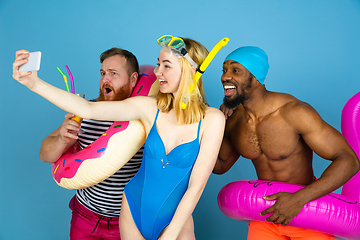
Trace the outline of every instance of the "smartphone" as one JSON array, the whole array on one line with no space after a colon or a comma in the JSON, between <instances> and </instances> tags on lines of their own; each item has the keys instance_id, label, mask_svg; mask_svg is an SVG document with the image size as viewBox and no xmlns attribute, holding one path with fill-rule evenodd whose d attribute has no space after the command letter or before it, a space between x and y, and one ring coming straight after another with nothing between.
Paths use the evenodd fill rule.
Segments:
<instances>
[{"instance_id":1,"label":"smartphone","mask_svg":"<svg viewBox=\"0 0 360 240\"><path fill-rule=\"evenodd\" d=\"M35 52L33 52L29 53L29 55L28 62L20 66L19 70L20 72L29 71L38 71L40 68L41 56L41 52L39 51Z\"/></svg>"}]
</instances>

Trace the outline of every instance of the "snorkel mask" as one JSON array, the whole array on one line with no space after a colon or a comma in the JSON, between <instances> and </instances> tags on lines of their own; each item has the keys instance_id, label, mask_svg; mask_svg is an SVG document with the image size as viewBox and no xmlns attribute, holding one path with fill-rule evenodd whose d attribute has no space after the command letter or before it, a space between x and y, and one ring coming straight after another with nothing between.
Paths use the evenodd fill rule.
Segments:
<instances>
[{"instance_id":1,"label":"snorkel mask","mask_svg":"<svg viewBox=\"0 0 360 240\"><path fill-rule=\"evenodd\" d=\"M171 35L164 35L157 40L158 44L162 47L169 47L176 55L179 58L183 57L186 58L195 69L198 69L198 64L195 63L192 58L188 55L185 43L183 39L179 37L174 37Z\"/></svg>"}]
</instances>

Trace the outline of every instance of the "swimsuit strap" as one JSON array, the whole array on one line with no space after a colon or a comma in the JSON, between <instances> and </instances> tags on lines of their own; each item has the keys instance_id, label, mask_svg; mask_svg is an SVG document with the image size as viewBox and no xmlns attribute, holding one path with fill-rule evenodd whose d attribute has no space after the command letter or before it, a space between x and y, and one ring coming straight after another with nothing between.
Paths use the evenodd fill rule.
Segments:
<instances>
[{"instance_id":1,"label":"swimsuit strap","mask_svg":"<svg viewBox=\"0 0 360 240\"><path fill-rule=\"evenodd\" d=\"M153 125L155 125L156 122L158 117L159 111L159 110L158 108L156 115Z\"/></svg>"},{"instance_id":2,"label":"swimsuit strap","mask_svg":"<svg viewBox=\"0 0 360 240\"><path fill-rule=\"evenodd\" d=\"M198 126L197 138L199 138L200 127L201 125L201 121L200 119Z\"/></svg>"},{"instance_id":3,"label":"swimsuit strap","mask_svg":"<svg viewBox=\"0 0 360 240\"><path fill-rule=\"evenodd\" d=\"M198 125L197 138L199 138L199 135L201 124L202 121L200 120ZM153 125L156 125L156 122L159 114L159 110L158 108L156 115Z\"/></svg>"}]
</instances>

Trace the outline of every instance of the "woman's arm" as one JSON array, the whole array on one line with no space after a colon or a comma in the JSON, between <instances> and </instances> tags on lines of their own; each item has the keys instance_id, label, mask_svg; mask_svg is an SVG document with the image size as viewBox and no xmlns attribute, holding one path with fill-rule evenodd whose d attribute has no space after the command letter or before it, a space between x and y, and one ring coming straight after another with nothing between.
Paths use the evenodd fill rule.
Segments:
<instances>
[{"instance_id":1,"label":"woman's arm","mask_svg":"<svg viewBox=\"0 0 360 240\"><path fill-rule=\"evenodd\" d=\"M100 120L121 121L126 121L136 119L144 120L144 115L142 109L146 103L146 97L142 97L130 98L123 101L115 101L93 102L86 101L86 100L73 94L55 87L45 82L38 77L36 72L19 72L19 67L28 61L28 51L24 50L16 51L16 58L13 64L13 78L27 87L34 92L48 100L65 111L73 113L78 116L84 118Z\"/></svg>"},{"instance_id":2,"label":"woman's arm","mask_svg":"<svg viewBox=\"0 0 360 240\"><path fill-rule=\"evenodd\" d=\"M173 219L159 239L176 239L193 212L195 207L198 202L216 162L222 139L224 131L225 121L225 117L219 110L212 108L208 108L205 119L203 120L202 125L204 129L201 139L199 153L190 177L188 188L178 206Z\"/></svg>"}]
</instances>

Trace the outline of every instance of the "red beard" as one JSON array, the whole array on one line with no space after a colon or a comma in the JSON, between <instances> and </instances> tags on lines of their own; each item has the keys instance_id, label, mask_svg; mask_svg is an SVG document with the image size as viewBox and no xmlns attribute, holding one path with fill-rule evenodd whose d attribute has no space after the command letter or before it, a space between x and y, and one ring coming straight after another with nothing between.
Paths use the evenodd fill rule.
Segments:
<instances>
[{"instance_id":1,"label":"red beard","mask_svg":"<svg viewBox=\"0 0 360 240\"><path fill-rule=\"evenodd\" d=\"M112 87L106 84L103 85L100 89L99 95L97 99L97 101L118 101L123 100L129 97L130 95L130 91L129 87L130 83L126 85L117 90L116 90ZM107 95L103 94L106 92L107 93L112 93L111 95Z\"/></svg>"}]
</instances>

